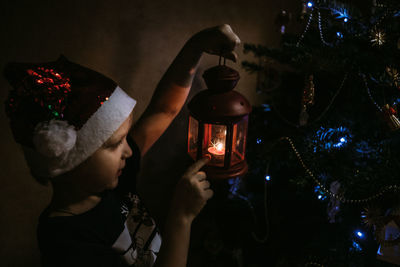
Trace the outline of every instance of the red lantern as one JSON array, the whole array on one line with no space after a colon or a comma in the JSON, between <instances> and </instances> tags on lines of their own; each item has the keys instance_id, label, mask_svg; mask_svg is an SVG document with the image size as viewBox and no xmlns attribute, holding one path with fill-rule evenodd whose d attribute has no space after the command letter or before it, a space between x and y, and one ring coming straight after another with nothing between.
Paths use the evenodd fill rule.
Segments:
<instances>
[{"instance_id":1,"label":"red lantern","mask_svg":"<svg viewBox=\"0 0 400 267\"><path fill-rule=\"evenodd\" d=\"M233 90L240 78L239 73L235 70L224 65L219 65L205 71L203 75L208 88L194 96L188 105L190 111L188 137L188 154L195 160L211 155L211 161L204 167L208 177L216 179L227 179L242 176L247 172L248 168L245 158L246 142L248 123L248 117L251 110L251 106L247 99L241 94Z\"/></svg>"}]
</instances>

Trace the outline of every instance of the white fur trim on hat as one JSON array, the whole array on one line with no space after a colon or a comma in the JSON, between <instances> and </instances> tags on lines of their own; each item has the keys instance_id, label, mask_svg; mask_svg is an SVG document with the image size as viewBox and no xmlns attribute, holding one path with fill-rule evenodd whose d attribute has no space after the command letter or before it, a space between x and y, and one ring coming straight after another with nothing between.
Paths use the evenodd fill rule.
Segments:
<instances>
[{"instance_id":1,"label":"white fur trim on hat","mask_svg":"<svg viewBox=\"0 0 400 267\"><path fill-rule=\"evenodd\" d=\"M71 136L63 131L69 127L63 127L61 131L55 127L51 127L63 135L67 136L69 143L64 146L59 150L49 149L57 152L53 152L49 153L48 148L39 148L41 143L49 141L47 135L49 131L44 130L44 132L37 131L39 134L34 145L38 148L38 152L28 147L23 146L23 150L25 155L26 160L33 174L43 177L51 178L62 174L73 169L85 160L104 144L128 117L136 104L136 100L133 99L118 86L110 96L108 100L103 103L100 107L76 133L76 141L71 150L69 145L75 140L69 139ZM58 144L61 139L50 138L51 142ZM49 127L38 127L38 129L48 129ZM53 155L59 155L56 157Z\"/></svg>"},{"instance_id":2,"label":"white fur trim on hat","mask_svg":"<svg viewBox=\"0 0 400 267\"><path fill-rule=\"evenodd\" d=\"M77 133L73 125L69 125L67 121L53 119L48 122L40 122L35 128L33 136L33 142L37 151L43 155L49 157L62 157L68 154L69 152L75 145L77 137Z\"/></svg>"}]
</instances>

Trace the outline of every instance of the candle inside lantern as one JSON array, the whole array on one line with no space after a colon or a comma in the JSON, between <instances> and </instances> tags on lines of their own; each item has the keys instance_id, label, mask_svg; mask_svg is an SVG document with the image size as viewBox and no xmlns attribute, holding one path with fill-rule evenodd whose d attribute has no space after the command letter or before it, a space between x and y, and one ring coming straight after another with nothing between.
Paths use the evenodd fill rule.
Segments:
<instances>
[{"instance_id":1,"label":"candle inside lantern","mask_svg":"<svg viewBox=\"0 0 400 267\"><path fill-rule=\"evenodd\" d=\"M220 156L225 154L225 148L223 143L219 142L216 143L212 145L214 146L209 147L208 150L211 154L217 155Z\"/></svg>"}]
</instances>

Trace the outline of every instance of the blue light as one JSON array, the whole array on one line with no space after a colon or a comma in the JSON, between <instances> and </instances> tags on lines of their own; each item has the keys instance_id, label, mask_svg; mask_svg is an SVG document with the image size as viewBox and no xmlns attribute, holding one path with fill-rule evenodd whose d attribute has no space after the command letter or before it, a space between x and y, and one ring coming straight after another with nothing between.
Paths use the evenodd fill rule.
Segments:
<instances>
[{"instance_id":1,"label":"blue light","mask_svg":"<svg viewBox=\"0 0 400 267\"><path fill-rule=\"evenodd\" d=\"M271 106L268 104L263 104L260 106L262 106L265 112L267 112L271 111Z\"/></svg>"},{"instance_id":2,"label":"blue light","mask_svg":"<svg viewBox=\"0 0 400 267\"><path fill-rule=\"evenodd\" d=\"M236 178L228 180L229 186L230 184L230 188L229 190L232 195L236 195L240 188L240 181L241 183L240 179Z\"/></svg>"},{"instance_id":3,"label":"blue light","mask_svg":"<svg viewBox=\"0 0 400 267\"><path fill-rule=\"evenodd\" d=\"M348 18L346 16L343 21L346 23L348 22Z\"/></svg>"},{"instance_id":4,"label":"blue light","mask_svg":"<svg viewBox=\"0 0 400 267\"><path fill-rule=\"evenodd\" d=\"M343 144L347 143L347 142L346 138L342 137L341 139L340 137L340 142L333 145L335 147L339 147L343 146Z\"/></svg>"},{"instance_id":5,"label":"blue light","mask_svg":"<svg viewBox=\"0 0 400 267\"><path fill-rule=\"evenodd\" d=\"M262 142L261 138L257 138L256 142L258 143L256 144L260 144Z\"/></svg>"},{"instance_id":6,"label":"blue light","mask_svg":"<svg viewBox=\"0 0 400 267\"><path fill-rule=\"evenodd\" d=\"M266 175L265 178L266 181L270 181L270 176L268 175Z\"/></svg>"},{"instance_id":7,"label":"blue light","mask_svg":"<svg viewBox=\"0 0 400 267\"><path fill-rule=\"evenodd\" d=\"M349 13L348 15L348 11L347 9L342 7L343 8L335 8L331 9L331 11L336 17L336 19L347 18L347 19L350 18Z\"/></svg>"},{"instance_id":8,"label":"blue light","mask_svg":"<svg viewBox=\"0 0 400 267\"><path fill-rule=\"evenodd\" d=\"M318 184L316 187L315 185L314 191L317 195L317 197L318 199L323 201L327 199L327 197L324 192Z\"/></svg>"},{"instance_id":9,"label":"blue light","mask_svg":"<svg viewBox=\"0 0 400 267\"><path fill-rule=\"evenodd\" d=\"M282 25L281 28L280 32L282 33L280 34L284 34L286 30L286 29L285 25Z\"/></svg>"},{"instance_id":10,"label":"blue light","mask_svg":"<svg viewBox=\"0 0 400 267\"><path fill-rule=\"evenodd\" d=\"M338 38L341 38L339 39L343 38L343 34L341 32L337 32L336 34Z\"/></svg>"},{"instance_id":11,"label":"blue light","mask_svg":"<svg viewBox=\"0 0 400 267\"><path fill-rule=\"evenodd\" d=\"M352 141L352 135L348 128L341 126L336 128L326 128L322 127L318 130L313 138L312 142L315 144L314 148L314 152L323 151L330 151L334 149L341 149L345 146Z\"/></svg>"},{"instance_id":12,"label":"blue light","mask_svg":"<svg viewBox=\"0 0 400 267\"><path fill-rule=\"evenodd\" d=\"M356 230L355 233L355 234L358 238L363 239L365 236L365 234L361 231L360 230Z\"/></svg>"},{"instance_id":13,"label":"blue light","mask_svg":"<svg viewBox=\"0 0 400 267\"><path fill-rule=\"evenodd\" d=\"M333 147L337 147L335 148L340 147L343 145L343 144L344 143L340 142L333 145Z\"/></svg>"},{"instance_id":14,"label":"blue light","mask_svg":"<svg viewBox=\"0 0 400 267\"><path fill-rule=\"evenodd\" d=\"M307 5L309 8L313 7L313 3L311 1L307 3Z\"/></svg>"},{"instance_id":15,"label":"blue light","mask_svg":"<svg viewBox=\"0 0 400 267\"><path fill-rule=\"evenodd\" d=\"M360 245L355 241L353 241L352 247L349 249L351 250L359 252L363 250L362 249Z\"/></svg>"}]
</instances>

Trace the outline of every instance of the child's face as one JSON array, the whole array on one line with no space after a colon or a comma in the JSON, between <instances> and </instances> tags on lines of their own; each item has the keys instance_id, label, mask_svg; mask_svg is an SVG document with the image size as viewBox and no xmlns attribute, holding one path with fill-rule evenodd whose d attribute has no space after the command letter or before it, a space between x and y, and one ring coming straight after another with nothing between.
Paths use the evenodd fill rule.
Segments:
<instances>
[{"instance_id":1,"label":"child's face","mask_svg":"<svg viewBox=\"0 0 400 267\"><path fill-rule=\"evenodd\" d=\"M91 193L99 193L107 189L114 189L118 183L118 176L120 175L121 171L125 166L125 160L131 156L132 156L132 151L127 142L126 138L132 125L132 116L129 116L120 127L92 156L78 167L75 169L74 178L75 182L79 184L80 188L85 191Z\"/></svg>"}]
</instances>

